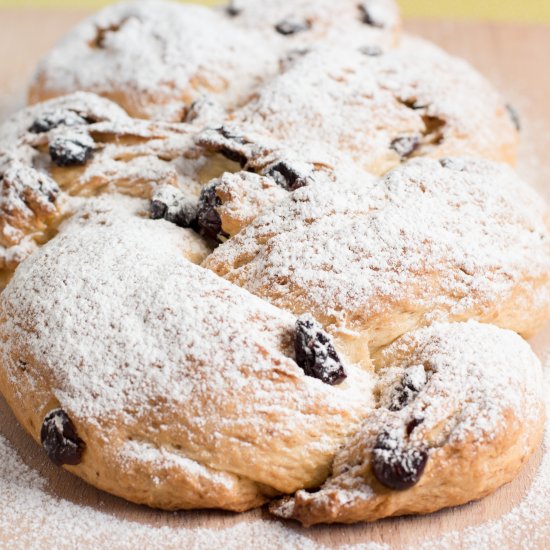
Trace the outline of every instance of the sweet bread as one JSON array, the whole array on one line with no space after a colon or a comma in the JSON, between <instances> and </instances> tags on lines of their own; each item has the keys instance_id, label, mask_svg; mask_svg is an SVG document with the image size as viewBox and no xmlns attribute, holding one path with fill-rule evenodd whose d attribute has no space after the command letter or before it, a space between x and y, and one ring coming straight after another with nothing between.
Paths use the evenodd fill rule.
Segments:
<instances>
[{"instance_id":1,"label":"sweet bread","mask_svg":"<svg viewBox=\"0 0 550 550\"><path fill-rule=\"evenodd\" d=\"M377 406L367 417L362 427L335 456L332 474L318 491L300 490L294 497L271 504L271 511L282 517L296 519L307 525L319 523L371 521L388 516L430 512L483 497L513 478L541 440L544 414L540 363L526 343L514 333L472 321L468 323L440 324L408 334L392 343L381 356L378 365L379 380L375 392L379 396Z\"/></svg>"},{"instance_id":2,"label":"sweet bread","mask_svg":"<svg viewBox=\"0 0 550 550\"><path fill-rule=\"evenodd\" d=\"M277 70L278 51L262 33L251 29L244 33L223 14L201 6L149 0L140 2L124 2L106 8L74 28L45 56L37 68L29 92L29 101L33 103L80 90L94 92L118 103L132 116L173 121L184 121L194 100L204 101L204 96L213 96L226 107L234 106L245 100L254 88L268 75Z\"/></svg>"},{"instance_id":3,"label":"sweet bread","mask_svg":"<svg viewBox=\"0 0 550 550\"><path fill-rule=\"evenodd\" d=\"M161 185L174 187L181 191L187 200L196 202L201 190L199 178L201 159L193 161L195 144L194 130L187 124L172 125L132 119L117 105L93 94L79 92L35 105L21 111L0 126L0 190L1 194L0 239L0 267L3 279L7 280L13 269L39 245L45 242L54 235L60 222L73 211L81 198L116 192L149 199L154 195ZM185 155L190 157L187 163L181 163Z\"/></svg>"},{"instance_id":4,"label":"sweet bread","mask_svg":"<svg viewBox=\"0 0 550 550\"><path fill-rule=\"evenodd\" d=\"M0 190L1 194L0 239L0 267L3 281L7 280L11 271L40 244L50 239L65 210L66 202L58 182L52 177L51 170L43 170L44 156L31 144L58 127L63 125L74 140L73 155L81 155L83 165L91 150L89 136L77 130L90 123L116 119L123 120L129 119L119 107L90 94L76 94L68 98L64 98L32 108L22 110L0 126ZM57 145L51 149L59 162L64 143L57 133Z\"/></svg>"},{"instance_id":5,"label":"sweet bread","mask_svg":"<svg viewBox=\"0 0 550 550\"><path fill-rule=\"evenodd\" d=\"M527 336L535 333L550 314L550 235L542 199L507 166L477 159L414 159L376 180L341 179L337 182L320 182L300 188L260 215L239 233L216 249L202 264L219 275L280 307L298 314L309 312L334 334L352 342L366 341L372 354L404 333L438 320L458 321L473 319L512 329Z\"/></svg>"},{"instance_id":6,"label":"sweet bread","mask_svg":"<svg viewBox=\"0 0 550 550\"><path fill-rule=\"evenodd\" d=\"M362 2L355 0L341 0L337 2L330 0L271 0L267 2L263 0L231 0L225 9L225 13L235 24L244 27L245 31L260 29L280 40L282 46L295 49L306 47L321 40L326 42L344 44L352 46L378 48L382 46L394 46L398 42L401 25L399 10L394 0L367 0Z\"/></svg>"},{"instance_id":7,"label":"sweet bread","mask_svg":"<svg viewBox=\"0 0 550 550\"><path fill-rule=\"evenodd\" d=\"M294 147L253 133L246 132L234 133L225 126L216 129L200 132L195 139L197 146L204 149L203 156L206 160L205 168L211 165L211 170L205 172L214 175L214 169L224 172L210 181L202 189L197 206L199 231L208 238L220 242L238 233L255 219L263 210L267 210L301 187L321 183L337 186L340 181L360 181L365 184L374 181L374 176L363 170L348 156L317 144L293 142Z\"/></svg>"},{"instance_id":8,"label":"sweet bread","mask_svg":"<svg viewBox=\"0 0 550 550\"><path fill-rule=\"evenodd\" d=\"M344 42L350 45L366 47L393 46L398 40L400 25L399 12L393 0L369 0L359 3L346 0L346 4L313 0L263 2L255 0L233 2L227 9L217 11L201 7L166 2L148 1L118 4L107 8L80 24L66 36L43 58L34 75L29 92L29 99L33 103L80 90L94 92L116 101L132 116L173 121L188 120L193 114L195 102L203 103L205 99L218 108L233 108L245 101L265 78L277 72L279 57L288 51L302 48L319 39Z\"/></svg>"},{"instance_id":9,"label":"sweet bread","mask_svg":"<svg viewBox=\"0 0 550 550\"><path fill-rule=\"evenodd\" d=\"M294 317L239 289L197 265L208 251L194 232L163 220L148 220L146 202L105 196L90 201L61 228L60 234L22 264L0 299L1 389L20 422L43 447L51 460L98 487L136 502L169 509L215 507L244 511L278 495L298 491L291 514L289 502L273 507L276 514L291 515L306 523L371 519L396 513L423 512L477 498L509 480L539 442L543 417L539 388L540 366L527 345L513 333L477 323L434 326L403 337L381 354L374 370L355 366L310 316ZM384 429L395 436L405 426L413 426L420 443L430 444L428 467L418 487L402 493L383 491L372 513L371 492L358 478L362 475L373 485L369 459L374 441ZM334 455L333 474L318 496L330 491L329 508L299 504L316 496L300 489L316 489L328 476ZM463 484L464 470L472 468L472 457L478 461L472 483ZM351 507L346 482L351 475L355 500ZM448 475L449 484L437 484L438 475ZM416 490L426 495L414 506ZM488 477L485 465L496 466Z\"/></svg>"},{"instance_id":10,"label":"sweet bread","mask_svg":"<svg viewBox=\"0 0 550 550\"><path fill-rule=\"evenodd\" d=\"M319 485L328 474L332 457L347 435L356 430L372 404L373 376L331 353L322 362L306 358L310 367L322 369L307 375L295 362L296 319L196 265L208 251L194 232L162 220L147 220L147 202L103 197L86 204L54 239L23 263L0 298L0 336L2 340L0 388L22 425L44 446L50 458L96 486L133 501L169 509L211 507L241 510L260 505L273 495ZM304 321L303 330L314 327Z\"/></svg>"},{"instance_id":11,"label":"sweet bread","mask_svg":"<svg viewBox=\"0 0 550 550\"><path fill-rule=\"evenodd\" d=\"M540 366L526 344L512 333L478 323L438 325L409 334L369 359L368 347L340 337L334 341L310 315L294 317L196 265L213 256L197 232L162 219L151 220L147 200L108 194L87 201L59 230L59 234L21 265L0 299L0 388L21 423L43 446L50 459L98 487L136 502L168 509L214 507L245 511L279 495L297 492L295 499L274 505L273 512L308 524L323 521L355 521L405 513L421 513L478 498L509 480L539 441L543 419L538 380ZM424 438L430 426L430 451L412 452L412 464L422 465L426 475L413 488L393 487L375 498L364 482L352 477L353 499L344 472L360 472L377 489L369 456L386 451L377 443L382 427L403 430L404 422ZM446 161L461 174L461 184L467 188L469 176L476 180L483 197L483 175L495 173L496 167L484 161ZM469 446L455 439L457 417L467 428L474 417L488 436ZM402 181L411 189L413 183L402 175L439 162L417 159L387 177L396 186ZM464 472L471 467L471 455L480 462L470 484L463 483ZM289 195L297 199L303 191L323 188L320 182ZM315 500L315 489L328 477L332 465L333 473ZM361 201L335 200L360 210ZM385 192L381 181L365 186ZM487 475L486 465L495 466L498 475ZM517 202L518 213L533 206ZM450 483L436 483L442 471ZM416 502L410 491L425 491ZM430 191L430 180L423 181L424 192ZM240 239L237 234L218 250ZM411 417L423 410L423 420ZM505 214L504 200L496 199ZM329 195L318 193L320 203ZM345 468L358 462L362 468Z\"/></svg>"},{"instance_id":12,"label":"sweet bread","mask_svg":"<svg viewBox=\"0 0 550 550\"><path fill-rule=\"evenodd\" d=\"M114 192L153 200L154 216L167 218L185 227L194 227L200 196L206 197L209 189L215 188L223 195L222 224L218 233L235 234L255 217L259 211L287 195L287 191L310 181L335 181L340 173L368 177L344 156L315 145L302 144L298 153L277 140L260 137L248 145L243 145L251 172L233 174L225 170L239 170L239 164L222 157L218 158L204 151L215 147L209 135L218 140L222 137L219 131L205 131L190 123L164 123L131 118L117 105L92 93L77 92L37 104L22 110L0 125L0 187L3 194L0 241L0 277L5 285L15 267L34 250L53 236L59 223L73 211L81 199ZM201 232L209 238L215 238L217 234L204 223ZM195 114L205 122L210 112L207 106ZM234 146L232 135L230 145L219 144L219 150ZM233 148L230 155L234 160L239 153ZM291 177L295 179L284 184L283 179Z\"/></svg>"},{"instance_id":13,"label":"sweet bread","mask_svg":"<svg viewBox=\"0 0 550 550\"><path fill-rule=\"evenodd\" d=\"M415 156L445 157L471 155L511 163L515 162L518 133L503 100L487 81L465 62L450 56L435 46L417 38L408 37L399 48L373 53L351 48L341 49L323 44L292 59L281 74L268 81L243 107L230 114L227 124L235 135L248 128L284 141L319 141L351 156L366 169L376 174L384 173L405 159Z\"/></svg>"},{"instance_id":14,"label":"sweet bread","mask_svg":"<svg viewBox=\"0 0 550 550\"><path fill-rule=\"evenodd\" d=\"M394 515L429 512L482 497L512 479L540 442L544 419L539 362L522 337L535 333L550 315L550 225L543 201L504 163L513 164L518 140L517 119L494 89L472 67L419 39L400 35L400 17L394 1L236 0L217 10L147 0L109 7L72 30L40 63L30 88L31 105L0 126L0 283L7 286L0 295L0 389L18 419L52 461L99 488L134 502L165 509L219 508L241 512L270 502L273 514L304 523L370 521Z\"/></svg>"}]
</instances>

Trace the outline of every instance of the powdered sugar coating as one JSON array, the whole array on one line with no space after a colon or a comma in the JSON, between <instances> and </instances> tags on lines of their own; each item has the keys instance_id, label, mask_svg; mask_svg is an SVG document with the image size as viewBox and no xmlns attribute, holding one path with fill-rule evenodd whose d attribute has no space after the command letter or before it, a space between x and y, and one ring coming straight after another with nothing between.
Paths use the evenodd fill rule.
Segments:
<instances>
[{"instance_id":1,"label":"powdered sugar coating","mask_svg":"<svg viewBox=\"0 0 550 550\"><path fill-rule=\"evenodd\" d=\"M204 7L152 0L136 2L123 2L106 8L77 26L48 53L36 70L31 97L34 101L78 90L92 91L118 101L134 116L175 121L182 121L191 102L205 94L216 94L226 106L234 105L244 100L253 88L266 76L276 70L277 53L270 47L270 42L254 30L244 33L229 23L220 13Z\"/></svg>"},{"instance_id":2,"label":"powdered sugar coating","mask_svg":"<svg viewBox=\"0 0 550 550\"><path fill-rule=\"evenodd\" d=\"M235 126L251 127L287 142L300 141L318 141L352 155L358 163L375 173L381 174L401 161L402 148L395 146L396 140L415 140L416 146L406 154L430 156L467 155L510 161L514 160L517 133L500 96L483 77L464 61L450 56L435 46L417 38L408 37L400 47L375 56L362 54L358 49L341 48L323 43L311 52L295 57L282 74L268 82L250 102L230 117Z\"/></svg>"},{"instance_id":3,"label":"powdered sugar coating","mask_svg":"<svg viewBox=\"0 0 550 550\"><path fill-rule=\"evenodd\" d=\"M416 326L438 319L455 319L475 317L506 325L508 313L504 304L519 294L517 315L520 326L538 311L544 319L550 300L548 276L550 268L550 239L542 200L506 166L474 159L434 160L416 158L375 182L343 179L336 184L319 183L300 189L259 217L247 228L214 251L204 264L219 274L277 305L299 312L310 312L326 325L370 327L369 341L374 349ZM376 322L379 317L382 326L378 335Z\"/></svg>"},{"instance_id":4,"label":"powdered sugar coating","mask_svg":"<svg viewBox=\"0 0 550 550\"><path fill-rule=\"evenodd\" d=\"M39 411L55 398L73 421L92 453L97 453L95 437L106 443L102 457L113 468L122 468L121 459L129 454L119 446L129 440L132 446L157 447L163 456L175 455L288 492L320 481L326 474L331 457L345 435L356 427L371 403L372 377L349 364L347 382L335 388L306 376L294 361L293 343L295 318L184 259L200 262L207 251L194 233L161 220L148 220L135 214L129 198L114 207L112 196L90 203L61 229L61 233L22 265L2 295L4 343L2 359L8 383L18 399L26 399L24 387L33 388ZM21 372L16 358L22 345L28 362L36 365ZM178 505L185 506L185 493Z\"/></svg>"},{"instance_id":5,"label":"powdered sugar coating","mask_svg":"<svg viewBox=\"0 0 550 550\"><path fill-rule=\"evenodd\" d=\"M38 118L47 118L51 121L63 122L67 125L72 126L82 124L85 120L99 122L104 121L129 122L130 118L124 110L117 105L92 93L82 92L77 92L17 111L0 125L0 151L14 155L19 151L22 145L21 141L28 133Z\"/></svg>"},{"instance_id":6,"label":"powdered sugar coating","mask_svg":"<svg viewBox=\"0 0 550 550\"><path fill-rule=\"evenodd\" d=\"M0 125L0 160L7 162L15 159L32 170L48 174L50 166L47 148L50 140L67 139L74 133L83 136L92 147L93 144L89 135L89 125L98 124L102 130L106 130L105 124L112 129L116 127L121 130L132 126L133 121L122 109L115 104L94 94L85 92L76 93L56 98L18 111ZM45 155L41 155L39 147L46 147Z\"/></svg>"},{"instance_id":7,"label":"powdered sugar coating","mask_svg":"<svg viewBox=\"0 0 550 550\"><path fill-rule=\"evenodd\" d=\"M237 173L224 173L221 178L213 181L216 188L216 194L223 203L217 210L222 223L222 230L229 235L233 235L237 233L244 227L253 221L260 211L271 206L286 197L287 191L271 179L251 172L242 171Z\"/></svg>"},{"instance_id":8,"label":"powdered sugar coating","mask_svg":"<svg viewBox=\"0 0 550 550\"><path fill-rule=\"evenodd\" d=\"M135 195L141 190L131 189L131 183L146 182L169 183L198 194L197 170L203 161L184 161L185 157L193 156L194 139L197 129L187 124L156 123L132 118L114 103L92 93L78 92L55 98L23 109L0 125L0 155L18 159L42 172L51 173L53 169L49 157L48 148L54 140L68 141L81 135L94 150L93 158L77 173L71 172L64 179L63 172L57 172L54 176L65 180L63 187L71 194L82 193L82 188L89 184L96 186L98 178L105 187L117 181L128 188L122 190ZM45 119L55 120L60 123L44 131L35 131L34 126ZM95 188L92 194L98 193Z\"/></svg>"},{"instance_id":9,"label":"powdered sugar coating","mask_svg":"<svg viewBox=\"0 0 550 550\"><path fill-rule=\"evenodd\" d=\"M380 378L377 383L381 414L389 414L391 389L412 369L411 375L419 381L419 395L412 398L409 406L398 412L399 416L423 417L425 422L411 433L411 440L422 441L422 431L428 432L440 422L442 417L453 417L452 432L446 436L449 444L457 444L472 439L481 445L497 437L500 431L508 429L502 423L510 411L519 423L534 423L540 416L540 406L542 402L542 378L540 362L527 343L514 332L499 329L491 325L470 322L453 324L437 323L401 337L382 352L377 367ZM419 372L422 365L426 380ZM391 425L382 420L381 425Z\"/></svg>"},{"instance_id":10,"label":"powdered sugar coating","mask_svg":"<svg viewBox=\"0 0 550 550\"><path fill-rule=\"evenodd\" d=\"M60 219L74 211L83 198L117 191L148 199L159 185L169 185L178 189L189 200L196 201L201 187L197 173L206 160L185 158L195 156L194 136L197 130L188 124L157 123L130 118L123 110L113 103L94 94L79 92L40 103L22 110L0 125L0 182L2 218L2 232L0 236L0 269L12 270L40 244L52 237Z\"/></svg>"},{"instance_id":11,"label":"powdered sugar coating","mask_svg":"<svg viewBox=\"0 0 550 550\"><path fill-rule=\"evenodd\" d=\"M147 452L147 450L145 447L141 450L143 450L143 455L144 459L146 457L151 458L151 461L153 455ZM145 168L145 163L142 168L141 169Z\"/></svg>"},{"instance_id":12,"label":"powdered sugar coating","mask_svg":"<svg viewBox=\"0 0 550 550\"><path fill-rule=\"evenodd\" d=\"M0 269L12 269L36 249L37 243L44 239L47 234L48 219L58 214L57 200L60 190L56 183L48 176L40 173L23 163L0 154Z\"/></svg>"},{"instance_id":13,"label":"powdered sugar coating","mask_svg":"<svg viewBox=\"0 0 550 550\"><path fill-rule=\"evenodd\" d=\"M281 49L305 47L320 40L353 46L362 46L368 44L392 46L397 42L401 23L399 10L394 0L368 0L361 2L354 0L340 0L336 2L328 0L231 0L225 12L234 24L244 27L246 31L259 28L267 34L279 39ZM366 11L370 16L370 24L366 22ZM286 34L285 29L289 29L290 33Z\"/></svg>"},{"instance_id":14,"label":"powdered sugar coating","mask_svg":"<svg viewBox=\"0 0 550 550\"><path fill-rule=\"evenodd\" d=\"M294 517L308 524L322 522L371 520L390 515L425 511L464 502L486 493L493 481L485 475L488 467L495 475L513 475L538 442L544 407L541 365L528 344L515 333L470 321L466 323L446 324L436 323L430 327L410 333L392 343L381 355L378 367L379 380L374 394L379 395L378 407L370 413L362 427L335 456L332 475L318 492L298 491L294 499L273 506L274 511L284 517ZM372 475L373 463L387 454L395 460L411 459L415 452L427 453L428 460L424 473L413 487L404 492L384 490ZM409 371L422 367L427 379L411 401L397 409L391 407L391 397ZM472 479L461 479L468 470ZM381 434L384 442L383 450L379 450ZM431 506L423 501L431 496Z\"/></svg>"},{"instance_id":15,"label":"powdered sugar coating","mask_svg":"<svg viewBox=\"0 0 550 550\"><path fill-rule=\"evenodd\" d=\"M169 546L198 549L213 547L223 547L229 550L240 550L252 542L261 541L264 546L283 546L290 549L311 550L324 549L322 534L312 536L312 530L300 529L297 525L246 516L220 528L217 518L208 513L197 516L189 514L162 516L168 525L151 525L157 518L156 512L140 508L139 521L112 511L111 506L116 507L116 503L107 502L93 491L93 503L99 502L98 510L86 504L76 504L69 499L52 495L52 488L42 473L26 462L24 452L18 451L6 436L9 432L9 424L3 426L3 434L0 438L0 492L4 497L0 502L0 528L7 542L22 547L37 547L45 544L72 547L79 545L98 546L108 544L127 549L158 544L159 540L167 541ZM475 547L491 548L497 544L503 547L515 545L544 546L549 532L547 523L549 511L548 494L550 490L550 428L545 431L544 448L541 461L522 500L500 518L480 521L476 513L483 514L483 505L474 505L475 524L462 530L433 535L426 528L421 539L405 546L409 549L457 548L460 544ZM345 549L378 550L389 550L389 545L371 541L380 537L377 524L346 529L346 536L359 535L361 543L345 545ZM550 413L550 364L544 364L544 391L547 413ZM455 512L451 512L441 518L446 522ZM427 519L416 518L423 527Z\"/></svg>"}]
</instances>

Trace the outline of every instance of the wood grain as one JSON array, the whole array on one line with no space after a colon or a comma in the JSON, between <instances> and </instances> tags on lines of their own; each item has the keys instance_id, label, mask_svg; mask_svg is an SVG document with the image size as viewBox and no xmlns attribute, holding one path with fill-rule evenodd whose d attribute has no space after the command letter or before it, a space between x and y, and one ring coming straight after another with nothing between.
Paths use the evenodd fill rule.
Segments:
<instances>
[{"instance_id":1,"label":"wood grain","mask_svg":"<svg viewBox=\"0 0 550 550\"><path fill-rule=\"evenodd\" d=\"M408 30L433 40L455 54L465 57L492 80L521 112L524 126L524 143L520 171L550 199L550 141L544 121L550 120L550 75L545 68L550 49L550 31L548 27L510 24L418 21L408 21ZM484 500L424 517L390 519L369 525L320 527L306 530L289 523L288 529L300 532L313 541L337 548L344 544L375 542L388 544L392 548L405 548L447 532L460 530L497 518L510 511L522 498L530 484L541 458L540 450L515 481ZM195 512L168 514L132 505L90 487L62 470L52 467L40 449L19 427L4 401L0 397L0 431L15 447L28 465L37 470L47 479L50 491L61 498L93 508L99 507L113 516L131 519L154 526L169 525L225 527L243 521L243 517L221 512ZM66 30L86 14L78 10L5 10L0 10L0 52L9 52L0 63L0 116L13 106L38 58ZM543 356L550 352L550 326L533 343L537 352ZM550 507L545 521L529 527L550 540ZM265 510L256 510L244 516L245 520L267 517ZM9 533L0 533L0 543L10 539ZM159 547L161 541L151 541L151 547ZM48 541L44 541L43 547L48 547Z\"/></svg>"}]
</instances>

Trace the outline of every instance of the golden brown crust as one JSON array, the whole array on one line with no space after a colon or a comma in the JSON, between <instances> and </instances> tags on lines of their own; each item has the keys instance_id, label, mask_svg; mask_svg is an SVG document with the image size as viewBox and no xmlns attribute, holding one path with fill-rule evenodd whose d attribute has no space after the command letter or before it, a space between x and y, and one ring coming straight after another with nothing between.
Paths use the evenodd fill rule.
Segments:
<instances>
[{"instance_id":1,"label":"golden brown crust","mask_svg":"<svg viewBox=\"0 0 550 550\"><path fill-rule=\"evenodd\" d=\"M121 3L106 8L83 22L66 35L41 61L35 72L28 96L30 102L35 103L80 90L97 93L121 105L131 116L176 122L184 121L193 109L193 103L209 95L218 99L225 107L234 108L244 103L263 81L278 71L279 58L290 50L305 48L319 40L346 43L350 48L376 43L388 47L397 44L400 32L400 20L398 8L393 0L369 0L377 24L364 24L365 15L354 0L347 0L345 6L324 0L302 0L299 4L285 0L281 2L246 2L238 7L238 14L197 6L166 2ZM300 32L294 32L296 19L307 24Z\"/></svg>"},{"instance_id":2,"label":"golden brown crust","mask_svg":"<svg viewBox=\"0 0 550 550\"><path fill-rule=\"evenodd\" d=\"M53 461L97 487L134 502L170 510L216 507L240 512L284 496L270 508L277 515L305 523L369 521L395 515L429 512L482 497L512 479L540 442L544 417L537 359L517 335L468 318L532 335L550 315L550 233L542 203L506 166L465 158L466 154L514 164L519 133L501 97L471 66L414 37L400 38L400 18L394 1L235 0L226 11L147 1L110 7L76 27L38 66L29 94L31 103L54 97L20 112L0 128L0 284L29 254L0 299L0 388L21 423ZM214 239L226 242L211 254Z\"/></svg>"},{"instance_id":3,"label":"golden brown crust","mask_svg":"<svg viewBox=\"0 0 550 550\"><path fill-rule=\"evenodd\" d=\"M300 314L308 311L335 334L353 335L351 341L367 343L372 356L400 335L437 320L459 321L474 319L507 328L528 336L540 329L550 313L550 235L542 200L508 168L498 164L470 159L415 159L374 182L343 178L336 184L320 183L297 190L258 218L236 236L216 249L203 264L219 275L280 307Z\"/></svg>"},{"instance_id":4,"label":"golden brown crust","mask_svg":"<svg viewBox=\"0 0 550 550\"><path fill-rule=\"evenodd\" d=\"M348 155L362 167L374 174L383 174L411 157L426 156L436 158L451 156L473 156L515 164L519 135L504 100L485 79L464 61L451 56L429 43L415 37L406 37L399 48L365 54L356 49L342 49L322 43L300 55L295 55L285 66L281 74L271 79L241 108L230 114L229 121L238 130L251 129L290 144L300 142L318 142Z\"/></svg>"},{"instance_id":5,"label":"golden brown crust","mask_svg":"<svg viewBox=\"0 0 550 550\"><path fill-rule=\"evenodd\" d=\"M471 322L467 324L438 325L412 333L398 340L383 353L378 364L380 379L377 391L380 396L378 407L367 418L363 426L336 455L332 474L318 492L299 491L293 498L274 503L270 509L279 516L295 518L307 526L319 523L370 521L394 515L424 514L484 497L513 479L541 442L545 413L540 386L541 376L540 364L525 342L513 333ZM399 479L396 467L415 469L419 463L406 464L412 458L406 449L416 449L428 458L416 483L402 491L384 485ZM374 470L381 463L398 465L385 471L384 484Z\"/></svg>"},{"instance_id":6,"label":"golden brown crust","mask_svg":"<svg viewBox=\"0 0 550 550\"><path fill-rule=\"evenodd\" d=\"M372 375L347 364L348 380L334 387L305 375L293 358L294 318L183 259L196 257L200 243L194 233L162 220L147 220L133 213L130 198L114 209L111 197L90 203L83 212L66 224L59 235L24 263L0 298L0 336L3 350L0 387L25 428L39 442L42 422L51 409L61 408L68 415L86 446L81 463L67 469L99 487L133 501L167 509L209 507L242 510L262 504L268 497L319 484L328 475L331 459L344 438L358 426L372 402Z\"/></svg>"},{"instance_id":7,"label":"golden brown crust","mask_svg":"<svg viewBox=\"0 0 550 550\"><path fill-rule=\"evenodd\" d=\"M195 158L194 130L187 124L155 123L133 119L113 103L92 94L76 93L36 105L20 111L0 126L0 268L8 279L13 269L34 250L54 236L61 221L72 213L81 200L104 194L120 193L141 198L150 198L161 184L176 187L190 200L196 202L201 187L196 174L204 160L188 160L183 167L181 159L186 156Z\"/></svg>"},{"instance_id":8,"label":"golden brown crust","mask_svg":"<svg viewBox=\"0 0 550 550\"><path fill-rule=\"evenodd\" d=\"M133 117L178 122L184 121L194 102L206 95L215 96L228 107L243 102L261 80L277 70L278 47L256 30L244 33L222 14L211 9L195 5L184 5L168 2L124 2L108 7L82 22L66 35L41 61L36 70L28 95L31 104L81 90L96 93L121 105Z\"/></svg>"}]
</instances>

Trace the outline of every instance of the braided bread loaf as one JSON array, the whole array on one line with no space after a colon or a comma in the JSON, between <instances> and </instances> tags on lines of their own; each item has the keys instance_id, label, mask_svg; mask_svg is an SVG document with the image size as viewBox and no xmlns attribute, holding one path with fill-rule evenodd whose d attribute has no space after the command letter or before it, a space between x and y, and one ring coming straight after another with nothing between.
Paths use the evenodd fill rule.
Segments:
<instances>
[{"instance_id":1,"label":"braided bread loaf","mask_svg":"<svg viewBox=\"0 0 550 550\"><path fill-rule=\"evenodd\" d=\"M398 514L425 513L480 498L512 479L540 443L544 418L539 361L521 336L532 336L550 316L550 230L544 202L506 164L514 164L518 133L504 101L474 69L417 38L400 37L399 17L392 0L337 3L238 0L222 11L148 1L111 7L80 25L42 60L31 87L31 105L0 126L0 269L6 287L0 296L0 389L22 425L43 446L48 458L94 485L131 501L165 509L218 508L242 511L270 502L273 514L305 523L370 521Z\"/></svg>"}]
</instances>

